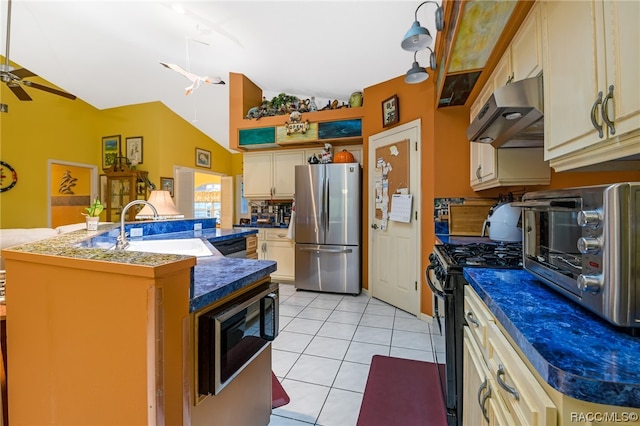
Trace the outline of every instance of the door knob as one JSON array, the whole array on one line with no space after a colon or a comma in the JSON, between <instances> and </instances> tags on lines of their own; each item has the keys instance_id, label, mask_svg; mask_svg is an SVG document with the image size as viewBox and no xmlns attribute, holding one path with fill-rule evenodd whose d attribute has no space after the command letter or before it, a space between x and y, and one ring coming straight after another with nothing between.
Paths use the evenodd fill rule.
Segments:
<instances>
[{"instance_id":1,"label":"door knob","mask_svg":"<svg viewBox=\"0 0 640 426\"><path fill-rule=\"evenodd\" d=\"M374 229L378 229L378 225L377 224L373 224L370 226Z\"/></svg>"}]
</instances>

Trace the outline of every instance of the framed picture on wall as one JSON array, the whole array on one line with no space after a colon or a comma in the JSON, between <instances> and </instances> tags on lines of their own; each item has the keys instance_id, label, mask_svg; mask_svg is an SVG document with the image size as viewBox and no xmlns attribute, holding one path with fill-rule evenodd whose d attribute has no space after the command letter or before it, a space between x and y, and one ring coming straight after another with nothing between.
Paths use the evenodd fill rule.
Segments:
<instances>
[{"instance_id":1,"label":"framed picture on wall","mask_svg":"<svg viewBox=\"0 0 640 426\"><path fill-rule=\"evenodd\" d=\"M121 135L115 135L111 136L102 137L102 168L105 169L115 165L119 156L121 152Z\"/></svg>"},{"instance_id":2,"label":"framed picture on wall","mask_svg":"<svg viewBox=\"0 0 640 426\"><path fill-rule=\"evenodd\" d=\"M143 137L130 137L126 138L126 156L128 160L131 165L135 165L142 164L143 160Z\"/></svg>"},{"instance_id":3,"label":"framed picture on wall","mask_svg":"<svg viewBox=\"0 0 640 426\"><path fill-rule=\"evenodd\" d=\"M196 149L196 166L208 168L212 167L211 166L211 152L203 149L197 148Z\"/></svg>"},{"instance_id":4,"label":"framed picture on wall","mask_svg":"<svg viewBox=\"0 0 640 426\"><path fill-rule=\"evenodd\" d=\"M161 177L160 180L161 186L161 190L165 190L169 192L172 198L174 195L174 180L173 178L165 177Z\"/></svg>"},{"instance_id":5,"label":"framed picture on wall","mask_svg":"<svg viewBox=\"0 0 640 426\"><path fill-rule=\"evenodd\" d=\"M383 127L387 127L399 122L399 107L397 94L389 98L382 102L382 107Z\"/></svg>"}]
</instances>

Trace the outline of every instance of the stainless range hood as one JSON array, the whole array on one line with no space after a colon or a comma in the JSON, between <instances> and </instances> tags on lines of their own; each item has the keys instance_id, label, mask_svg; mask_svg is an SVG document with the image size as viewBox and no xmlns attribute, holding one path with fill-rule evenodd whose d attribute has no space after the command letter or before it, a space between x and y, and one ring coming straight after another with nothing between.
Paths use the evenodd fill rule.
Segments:
<instances>
[{"instance_id":1,"label":"stainless range hood","mask_svg":"<svg viewBox=\"0 0 640 426\"><path fill-rule=\"evenodd\" d=\"M543 147L544 137L543 102L543 87L542 76L516 81L515 82L496 89L487 102L473 120L467 131L467 136L470 142L483 143L489 143L495 148Z\"/></svg>"}]
</instances>

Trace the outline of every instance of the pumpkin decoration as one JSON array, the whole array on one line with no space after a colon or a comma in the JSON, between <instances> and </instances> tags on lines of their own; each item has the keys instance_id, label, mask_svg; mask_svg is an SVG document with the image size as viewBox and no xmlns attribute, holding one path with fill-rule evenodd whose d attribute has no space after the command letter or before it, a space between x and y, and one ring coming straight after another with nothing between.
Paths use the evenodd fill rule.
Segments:
<instances>
[{"instance_id":1,"label":"pumpkin decoration","mask_svg":"<svg viewBox=\"0 0 640 426\"><path fill-rule=\"evenodd\" d=\"M333 162L336 163L352 163L356 162L354 157L350 152L346 150L342 150L341 152L338 152L334 154Z\"/></svg>"}]
</instances>

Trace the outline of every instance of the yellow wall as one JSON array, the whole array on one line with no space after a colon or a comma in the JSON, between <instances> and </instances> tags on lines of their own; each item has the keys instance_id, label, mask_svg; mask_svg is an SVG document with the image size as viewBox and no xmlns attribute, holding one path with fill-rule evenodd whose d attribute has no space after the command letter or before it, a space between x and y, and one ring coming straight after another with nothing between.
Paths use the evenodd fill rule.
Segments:
<instances>
[{"instance_id":1,"label":"yellow wall","mask_svg":"<svg viewBox=\"0 0 640 426\"><path fill-rule=\"evenodd\" d=\"M143 136L143 162L137 168L149 171L149 178L156 186L160 184L160 177L173 177L173 165L195 168L195 147L212 151L212 167L208 170L231 175L241 173L241 154L233 154L174 113L161 103L156 102L99 110L79 99L73 101L38 90L27 89L34 101L18 101L3 83L0 87L0 98L2 103L9 104L9 113L0 113L0 159L9 164L18 172L18 183L14 188L0 194L0 228L46 227L48 215L47 206L48 159L99 166L101 171L102 160L101 137L120 134L124 151L125 137ZM42 84L53 85L39 78L29 78Z\"/></svg>"},{"instance_id":2,"label":"yellow wall","mask_svg":"<svg viewBox=\"0 0 640 426\"><path fill-rule=\"evenodd\" d=\"M0 113L0 159L13 167L18 175L17 185L10 190L0 194L0 228L25 227L43 227L47 225L47 190L48 172L47 161L50 159L87 164L99 164L101 152L99 125L101 120L99 111L81 100L73 101L44 92L32 89L28 91L34 101L19 101L4 84L0 84L0 98L9 108L9 113ZM32 81L40 82L35 77ZM83 220L80 216L78 222Z\"/></svg>"}]
</instances>

